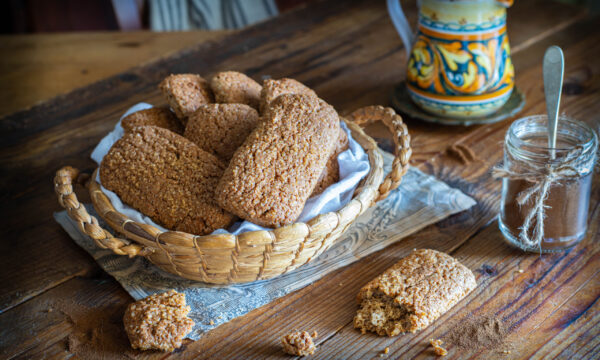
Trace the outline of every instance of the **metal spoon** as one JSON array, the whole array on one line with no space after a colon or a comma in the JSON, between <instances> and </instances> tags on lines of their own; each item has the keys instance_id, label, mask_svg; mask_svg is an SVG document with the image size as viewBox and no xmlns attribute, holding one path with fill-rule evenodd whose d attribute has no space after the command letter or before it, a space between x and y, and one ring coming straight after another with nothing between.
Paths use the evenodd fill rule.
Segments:
<instances>
[{"instance_id":1,"label":"metal spoon","mask_svg":"<svg viewBox=\"0 0 600 360\"><path fill-rule=\"evenodd\" d=\"M550 46L545 53L543 63L543 75L544 87L548 121L548 146L551 150L550 151L551 158L554 159L556 155L555 151L556 145L558 119L561 93L563 81L564 69L564 57L562 49L557 46Z\"/></svg>"}]
</instances>

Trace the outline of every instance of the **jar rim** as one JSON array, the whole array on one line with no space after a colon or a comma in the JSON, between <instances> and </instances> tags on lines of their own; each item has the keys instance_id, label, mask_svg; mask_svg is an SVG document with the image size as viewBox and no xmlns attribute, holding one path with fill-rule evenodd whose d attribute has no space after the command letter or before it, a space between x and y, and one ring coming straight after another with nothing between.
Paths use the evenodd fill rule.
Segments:
<instances>
[{"instance_id":1,"label":"jar rim","mask_svg":"<svg viewBox=\"0 0 600 360\"><path fill-rule=\"evenodd\" d=\"M546 145L537 144L529 142L523 139L517 134L517 130L527 125L543 125L544 129L547 127L547 115L531 115L515 120L510 126L507 133L507 138L512 144L522 152L529 155L538 155L542 153L550 153L550 151L561 152L567 152L572 150L579 145L582 149L582 155L590 151L595 151L598 143L598 136L594 130L587 124L564 115L559 116L557 139L559 138L561 129L571 128L583 134L584 139L571 147L558 147L552 148ZM528 147L535 151L527 150Z\"/></svg>"}]
</instances>

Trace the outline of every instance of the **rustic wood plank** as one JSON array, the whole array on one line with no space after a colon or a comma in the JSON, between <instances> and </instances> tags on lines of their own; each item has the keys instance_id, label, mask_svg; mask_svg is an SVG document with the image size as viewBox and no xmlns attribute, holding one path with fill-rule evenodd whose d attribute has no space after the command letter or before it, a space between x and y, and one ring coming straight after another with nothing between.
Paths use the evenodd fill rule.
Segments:
<instances>
[{"instance_id":1,"label":"rustic wood plank","mask_svg":"<svg viewBox=\"0 0 600 360\"><path fill-rule=\"evenodd\" d=\"M568 317L576 323L567 327L550 342L546 344L539 350L539 354L547 358L598 358L599 352L600 339L598 336L598 330L600 327L600 321L591 315L598 314L600 309L600 301L596 298L585 311L579 310L576 315ZM564 313L570 311L578 311L574 308L563 306L562 311L558 311L552 316L563 316ZM598 289L600 285L596 283L591 285L597 287L590 292ZM535 358L543 358L535 353ZM577 301L582 301L578 297ZM552 326L549 322L548 327ZM564 314L568 316L572 314Z\"/></svg>"},{"instance_id":2,"label":"rustic wood plank","mask_svg":"<svg viewBox=\"0 0 600 360\"><path fill-rule=\"evenodd\" d=\"M19 110L28 108L38 103L125 71L132 67L166 56L200 42L217 40L232 31L215 31L161 32L100 32L49 34L0 35L0 51L3 55L0 59L0 83L7 85L0 87L0 116L4 116Z\"/></svg>"},{"instance_id":3,"label":"rustic wood plank","mask_svg":"<svg viewBox=\"0 0 600 360\"><path fill-rule=\"evenodd\" d=\"M325 348L333 344L344 331L355 331L345 326L343 319L351 319L354 311L352 299L361 285L394 262L413 247L431 247L447 251L453 251L491 218L497 199L497 186L491 186L492 191L489 197L478 194L480 204L477 209L458 215L432 227L358 263L341 270L310 286L264 307L241 319L220 327L203 340L197 343L188 345L184 351L174 355L187 356L197 355L208 358L213 355L229 354L233 357L262 357L268 355L281 355L276 344L279 333L294 325L313 326L322 334L320 340L330 338L324 344ZM426 168L471 194L477 194L482 188L478 182L486 182L485 169L473 174L473 170L464 170L465 167L437 151L437 157ZM96 137L112 125L104 124L92 115L72 122L65 126L59 125L60 131L53 133L50 140L36 139L44 144L50 144L54 141L59 142L59 147L64 147L67 143L63 138L64 134L76 136L85 136L89 146L97 141ZM0 317L16 314L28 314L28 312L14 312L22 307L45 299L68 298L74 290L92 294L94 298L106 290L106 295L122 308L128 300L124 297L111 295L114 291L110 289L96 292L95 287L81 284L81 279L73 279L54 289L59 289L74 284L72 292L56 293L51 290L38 297L7 312ZM45 353L46 349L54 354L60 354L60 341L54 337L63 330L35 325L42 339L47 339L46 346L25 342L25 348L17 342L14 346L22 351L17 353L24 357ZM598 109L594 102L593 87L597 83L598 69L594 66L590 71L590 78L583 82L583 95L569 100L568 111L576 106L585 106L581 116L589 116L593 120ZM469 130L470 136L465 133L463 143L477 150L489 144L488 132L495 133L498 141L498 134L503 134L503 124L487 128L481 127ZM536 66L540 48L531 55L514 56L518 71L525 68L530 68L531 75L522 78L534 78L531 74L540 68ZM462 251L470 255L471 243L482 243L495 235L493 223L468 243L459 248L456 254L460 255ZM532 107L528 106L527 111L538 112L543 105L539 105L541 83L528 84L532 96L536 96L538 105ZM551 39L570 40L570 36L577 34L583 39L581 28L591 33L593 28L588 22L587 26L574 27L580 31L568 34L559 33ZM498 264L504 264L505 258L483 264L479 273L480 279ZM426 131L432 131L432 136L444 131L446 127L423 127L420 133L426 136ZM104 113L104 119L113 124L119 111L112 109ZM585 54L584 50L591 48L593 53L597 53L597 49L585 42L580 42L573 46L581 46L578 52ZM27 187L23 186L20 199L26 200L41 196L34 193L27 193ZM25 154L20 160L28 161L43 152ZM80 155L72 152L69 159L85 164ZM363 66L370 68L381 66L381 61ZM78 122L88 124L76 130L71 130ZM471 174L467 181L460 179L463 173ZM495 250L484 245L481 257L489 250ZM252 341L251 337L258 337L267 333L267 337ZM378 25L372 24L371 32L378 31ZM375 352L377 343L373 343L369 350ZM237 346L242 346L238 352L229 351ZM19 157L19 152L15 150L9 155ZM473 259L468 264L475 264L482 259ZM587 73L584 67L577 79ZM93 304L93 300L88 298L84 304ZM541 268L534 267L536 277ZM481 152L482 157L487 160L486 152ZM586 57L581 56L579 67ZM477 142L486 141L477 148ZM497 160L497 156L490 159L492 163ZM424 347L422 340L416 346ZM495 281L488 280L490 284L495 286ZM385 57L395 57L396 52ZM587 285L582 286L579 291L583 291ZM567 55L567 66L571 55ZM332 96L339 96L331 90ZM44 151L53 148L49 145ZM591 351L584 347L583 352ZM331 63L324 67L330 69ZM32 230L31 237L36 234ZM280 322L285 322L286 328ZM353 350L358 345L353 344ZM67 334L71 330L64 330ZM567 71L572 76L573 72Z\"/></svg>"},{"instance_id":4,"label":"rustic wood plank","mask_svg":"<svg viewBox=\"0 0 600 360\"><path fill-rule=\"evenodd\" d=\"M320 4L236 34L219 44L202 44L179 56L141 67L23 112L4 118L0 123L0 137L3 147L0 157L0 167L7 176L0 181L0 186L7 189L3 194L3 204L12 204L0 210L5 216L7 226L2 230L2 238L11 239L0 244L0 251L10 255L0 275L0 284L5 284L5 295L0 295L0 309L6 309L73 276L90 270L90 259L64 234L49 232L42 244L38 239L39 233L35 226L52 227L54 223L49 215L57 206L47 184L58 166L68 163L90 171L93 165L86 156L101 137L108 131L125 108L138 101L162 101L154 86L168 71L195 71L204 73L220 69L235 68L254 74L293 75L313 86L327 99L342 109L352 109L358 104L385 103L390 89L403 75L403 67L396 65L403 62L404 52L381 4L375 7L362 2L347 9L345 5ZM410 125L416 148L415 157L429 158L445 148L448 142L464 136L461 128L448 129L411 121ZM540 26L549 26L548 20L557 23L571 23L580 17L580 11L570 7L551 5L542 9L548 12L540 19ZM538 3L530 2L515 11L514 30L517 44L527 40L523 31L518 31L523 17ZM30 217L33 205L38 213L49 214L41 219ZM22 263L19 259L35 254L36 263ZM276 35L270 30L278 24L286 24ZM409 9L409 17L415 18L415 7ZM49 268L58 269L56 273L39 270ZM309 25L312 29L309 35L304 31ZM443 140L431 142L438 137Z\"/></svg>"},{"instance_id":5,"label":"rustic wood plank","mask_svg":"<svg viewBox=\"0 0 600 360\"><path fill-rule=\"evenodd\" d=\"M76 278L58 286L39 296L0 315L0 357L8 359L16 357L27 358L45 358L50 355L61 355L64 359L69 353L69 339L72 343L89 341L106 346L107 352L102 355L107 358L114 358L127 353L129 347L127 337L122 326L122 316L126 305L130 300L129 296L115 281L108 281L106 274L100 273L98 278ZM115 342L113 347L108 342Z\"/></svg>"},{"instance_id":6,"label":"rustic wood plank","mask_svg":"<svg viewBox=\"0 0 600 360\"><path fill-rule=\"evenodd\" d=\"M506 326L511 327L511 333L498 348L487 351L483 349L471 352L458 352L448 343L449 359L502 357L502 351L507 350L512 353L507 358L528 358L533 355L544 358L544 353L538 350L537 342L549 342L551 348L559 344L552 340L553 333L571 334L576 324L569 321L585 314L593 323L598 315L590 311L590 307L600 296L597 277L600 267L600 252L598 227L589 231L591 235L581 244L566 253L550 255L525 254L505 244L495 222L452 254L471 269L476 269L478 287L460 303L428 328L420 332L392 338L379 337L371 334L363 335L354 329L350 323L333 338L326 341L314 358L329 358L333 357L358 358L376 357L386 347L390 347L389 357L426 358L431 356L427 340L434 338L444 338L452 329L452 325L469 315L491 315L502 319ZM569 314L569 308L573 312L572 317L547 317L554 311L565 311ZM600 208L595 200L595 209L590 221L600 223ZM539 325L545 322L552 331L547 334ZM595 195L600 195L600 180L595 182ZM579 339L571 339L576 343L582 344ZM571 293L570 298L563 293Z\"/></svg>"}]
</instances>

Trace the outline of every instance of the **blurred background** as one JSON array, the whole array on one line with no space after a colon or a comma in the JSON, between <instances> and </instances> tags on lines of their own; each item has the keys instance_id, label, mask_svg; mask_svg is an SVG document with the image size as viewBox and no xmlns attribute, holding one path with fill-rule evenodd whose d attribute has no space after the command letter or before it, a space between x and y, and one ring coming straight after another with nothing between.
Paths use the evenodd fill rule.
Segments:
<instances>
[{"instance_id":1,"label":"blurred background","mask_svg":"<svg viewBox=\"0 0 600 360\"><path fill-rule=\"evenodd\" d=\"M141 30L166 31L213 30L238 29L269 18L315 0L2 0L0 4L0 33L7 34L37 33L82 31L137 31ZM553 0L562 2L584 4L597 9L600 5L600 0Z\"/></svg>"},{"instance_id":2,"label":"blurred background","mask_svg":"<svg viewBox=\"0 0 600 360\"><path fill-rule=\"evenodd\" d=\"M2 0L0 7L2 34L83 31L136 31L140 30L171 31L238 29L269 18L311 1L312 0Z\"/></svg>"}]
</instances>

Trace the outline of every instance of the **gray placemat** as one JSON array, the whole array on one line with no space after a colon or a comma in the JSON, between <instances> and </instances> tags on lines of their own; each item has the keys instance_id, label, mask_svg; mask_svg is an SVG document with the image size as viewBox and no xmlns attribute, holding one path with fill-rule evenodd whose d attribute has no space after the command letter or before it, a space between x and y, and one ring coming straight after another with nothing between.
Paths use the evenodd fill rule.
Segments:
<instances>
[{"instance_id":1,"label":"gray placemat","mask_svg":"<svg viewBox=\"0 0 600 360\"><path fill-rule=\"evenodd\" d=\"M221 324L243 315L282 296L306 286L335 270L383 248L429 225L437 222L455 213L468 209L476 203L472 198L440 181L414 168L410 168L398 189L392 192L387 198L365 212L355 222L330 249L308 264L296 270L273 279L244 284L224 286L211 285L179 278L157 268L144 258L131 258L115 255L109 250L100 249L87 235L80 233L74 221L70 219L65 211L55 213L54 217L77 244L90 253L102 268L117 280L133 298L140 299L152 294L172 289L185 293L187 302L191 307L190 317L197 323L188 337L196 341L206 332ZM385 169L389 172L393 156L384 152ZM91 214L97 216L93 208L89 203L86 207ZM100 225L107 226L99 217Z\"/></svg>"}]
</instances>

